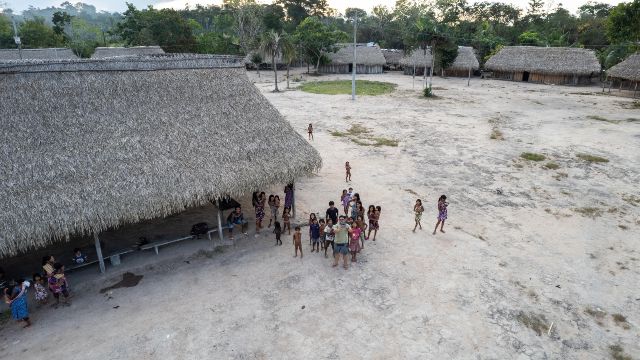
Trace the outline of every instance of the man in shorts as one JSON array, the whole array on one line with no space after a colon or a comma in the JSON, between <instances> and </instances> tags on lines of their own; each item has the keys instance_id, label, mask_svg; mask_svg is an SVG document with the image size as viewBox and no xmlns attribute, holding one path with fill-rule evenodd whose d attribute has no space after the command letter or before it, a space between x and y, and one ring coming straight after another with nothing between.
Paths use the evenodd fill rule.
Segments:
<instances>
[{"instance_id":1,"label":"man in shorts","mask_svg":"<svg viewBox=\"0 0 640 360\"><path fill-rule=\"evenodd\" d=\"M344 269L348 269L349 240L349 236L351 232L351 227L346 223L344 215L340 215L338 224L333 226L335 248L334 253L334 262L333 267L336 267L339 263L339 259L342 255L344 266L343 264Z\"/></svg>"}]
</instances>

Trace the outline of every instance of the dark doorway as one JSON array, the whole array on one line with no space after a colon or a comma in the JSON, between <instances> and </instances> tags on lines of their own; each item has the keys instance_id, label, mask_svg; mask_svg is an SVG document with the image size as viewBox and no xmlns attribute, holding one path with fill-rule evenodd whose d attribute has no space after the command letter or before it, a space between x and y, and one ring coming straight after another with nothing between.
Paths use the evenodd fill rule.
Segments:
<instances>
[{"instance_id":1,"label":"dark doorway","mask_svg":"<svg viewBox=\"0 0 640 360\"><path fill-rule=\"evenodd\" d=\"M349 65L349 71L348 69L349 73L351 73L353 72L353 65L351 62Z\"/></svg>"},{"instance_id":2,"label":"dark doorway","mask_svg":"<svg viewBox=\"0 0 640 360\"><path fill-rule=\"evenodd\" d=\"M522 73L524 74L523 75L522 80L523 82L527 82L529 81L529 77L530 73L526 71Z\"/></svg>"}]
</instances>

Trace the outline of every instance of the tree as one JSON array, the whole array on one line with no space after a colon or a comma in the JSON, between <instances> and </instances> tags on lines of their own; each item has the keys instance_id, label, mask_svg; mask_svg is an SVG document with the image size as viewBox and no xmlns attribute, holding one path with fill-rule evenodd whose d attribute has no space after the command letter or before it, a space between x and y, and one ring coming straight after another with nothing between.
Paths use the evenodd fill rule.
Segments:
<instances>
[{"instance_id":1,"label":"tree","mask_svg":"<svg viewBox=\"0 0 640 360\"><path fill-rule=\"evenodd\" d=\"M541 41L540 36L537 32L527 31L525 32L524 32L518 36L518 43L521 45L538 46L542 45L542 39Z\"/></svg>"},{"instance_id":2,"label":"tree","mask_svg":"<svg viewBox=\"0 0 640 360\"><path fill-rule=\"evenodd\" d=\"M334 45L341 41L346 41L348 37L346 33L329 27L325 25L316 17L308 17L297 27L295 35L296 40L304 50L305 55L307 62L311 62L315 64L315 69L317 70L323 58L323 53L334 52L338 49Z\"/></svg>"},{"instance_id":3,"label":"tree","mask_svg":"<svg viewBox=\"0 0 640 360\"><path fill-rule=\"evenodd\" d=\"M274 30L277 32L282 32L284 25L285 12L282 6L275 4L265 5L263 11L263 24L265 29L270 30Z\"/></svg>"},{"instance_id":4,"label":"tree","mask_svg":"<svg viewBox=\"0 0 640 360\"><path fill-rule=\"evenodd\" d=\"M238 42L240 47L245 54L248 54L259 46L259 41L264 28L263 15L263 9L260 5L256 4L254 0L236 0L232 1L226 1L225 4L233 9L235 35L237 36Z\"/></svg>"},{"instance_id":5,"label":"tree","mask_svg":"<svg viewBox=\"0 0 640 360\"><path fill-rule=\"evenodd\" d=\"M52 19L53 25L53 31L58 35L64 36L65 27L71 23L72 16L65 11L58 11L53 14Z\"/></svg>"},{"instance_id":6,"label":"tree","mask_svg":"<svg viewBox=\"0 0 640 360\"><path fill-rule=\"evenodd\" d=\"M295 49L289 35L285 33L280 34L271 29L263 35L260 46L260 52L266 55L271 60L272 68L274 72L275 86L274 92L278 92L277 64L275 60L279 57L283 58L286 51L288 59L287 65L291 60L291 52L295 52ZM288 76L288 64L287 66L287 78Z\"/></svg>"},{"instance_id":7,"label":"tree","mask_svg":"<svg viewBox=\"0 0 640 360\"><path fill-rule=\"evenodd\" d=\"M296 46L294 38L290 35L288 35L283 38L281 45L282 47L282 57L283 61L287 64L287 72L286 76L287 80L287 89L289 89L290 81L290 75L289 75L291 63L297 59L298 55L298 50Z\"/></svg>"},{"instance_id":8,"label":"tree","mask_svg":"<svg viewBox=\"0 0 640 360\"><path fill-rule=\"evenodd\" d=\"M94 53L95 49L99 44L99 42L101 31L97 26L89 24L85 20L73 17L68 25L65 26L64 31L66 43L78 57L89 58Z\"/></svg>"},{"instance_id":9,"label":"tree","mask_svg":"<svg viewBox=\"0 0 640 360\"><path fill-rule=\"evenodd\" d=\"M330 15L332 11L328 4L327 0L277 0L275 4L281 5L285 10L289 21L290 21L293 28L297 27L300 24L308 17L324 17Z\"/></svg>"},{"instance_id":10,"label":"tree","mask_svg":"<svg viewBox=\"0 0 640 360\"><path fill-rule=\"evenodd\" d=\"M52 28L46 25L44 18L35 18L33 19L22 22L19 29L20 36L22 41L23 47L28 48L39 48L56 47L62 45L62 36L56 35Z\"/></svg>"},{"instance_id":11,"label":"tree","mask_svg":"<svg viewBox=\"0 0 640 360\"><path fill-rule=\"evenodd\" d=\"M452 42L448 42L437 47L434 54L435 65L439 67L444 75L444 70L453 64L458 54L458 46Z\"/></svg>"},{"instance_id":12,"label":"tree","mask_svg":"<svg viewBox=\"0 0 640 360\"><path fill-rule=\"evenodd\" d=\"M608 37L612 42L617 43L627 41L640 41L640 0L635 0L632 2L619 4L612 9L607 19L606 26L606 32Z\"/></svg>"},{"instance_id":13,"label":"tree","mask_svg":"<svg viewBox=\"0 0 640 360\"><path fill-rule=\"evenodd\" d=\"M15 45L13 37L13 30L11 21L8 16L3 15L5 14L0 13L0 48L15 48Z\"/></svg>"}]
</instances>

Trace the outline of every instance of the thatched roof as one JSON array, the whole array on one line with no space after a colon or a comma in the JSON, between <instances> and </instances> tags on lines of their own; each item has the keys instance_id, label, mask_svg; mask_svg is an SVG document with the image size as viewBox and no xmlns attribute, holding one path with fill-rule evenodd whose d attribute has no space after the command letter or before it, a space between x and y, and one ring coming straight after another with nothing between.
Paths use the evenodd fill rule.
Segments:
<instances>
[{"instance_id":1,"label":"thatched roof","mask_svg":"<svg viewBox=\"0 0 640 360\"><path fill-rule=\"evenodd\" d=\"M65 48L41 48L39 49L22 49L22 59L28 60L31 59L76 59L78 58L71 49ZM0 49L0 61L11 60L20 60L20 54L18 49Z\"/></svg>"},{"instance_id":2,"label":"thatched roof","mask_svg":"<svg viewBox=\"0 0 640 360\"><path fill-rule=\"evenodd\" d=\"M244 64L249 65L255 64L251 61L255 53L261 54L260 55L262 59L262 64L271 64L271 58L262 54L259 51L255 50L254 51L250 51L244 58ZM283 59L280 53L276 58L276 64L286 64L283 60Z\"/></svg>"},{"instance_id":3,"label":"thatched roof","mask_svg":"<svg viewBox=\"0 0 640 360\"><path fill-rule=\"evenodd\" d=\"M458 52L457 56L452 65L447 68L453 70L466 70L470 69L475 70L479 69L479 63L474 51L473 47L458 46Z\"/></svg>"},{"instance_id":4,"label":"thatched roof","mask_svg":"<svg viewBox=\"0 0 640 360\"><path fill-rule=\"evenodd\" d=\"M157 55L152 57L131 57L106 60L16 61L0 65L0 115L3 130L0 134L0 235L0 257L48 244L71 234L98 232L128 222L135 222L183 211L185 207L203 205L210 199L226 195L235 196L278 183L287 183L321 167L321 156L292 127L249 80L239 58L198 55Z\"/></svg>"},{"instance_id":5,"label":"thatched roof","mask_svg":"<svg viewBox=\"0 0 640 360\"><path fill-rule=\"evenodd\" d=\"M138 46L134 47L97 47L93 55L92 54L92 59L100 59L112 57L133 56L163 54L165 53L163 49L159 46Z\"/></svg>"},{"instance_id":6,"label":"thatched roof","mask_svg":"<svg viewBox=\"0 0 640 360\"><path fill-rule=\"evenodd\" d=\"M420 49L418 48L413 50L410 54L406 54L400 61L400 65L407 67L414 67L412 66L420 67L424 67L426 62L428 68L432 63L432 58L431 51L430 47L428 47L425 55L424 49Z\"/></svg>"},{"instance_id":7,"label":"thatched roof","mask_svg":"<svg viewBox=\"0 0 640 360\"><path fill-rule=\"evenodd\" d=\"M529 72L549 74L562 74L589 75L593 73L599 73L601 68L594 51L580 48L556 47L509 46L503 48L486 62L485 68L492 71L513 72L527 71Z\"/></svg>"},{"instance_id":8,"label":"thatched roof","mask_svg":"<svg viewBox=\"0 0 640 360\"><path fill-rule=\"evenodd\" d=\"M623 61L616 65L610 68L607 72L608 77L617 78L634 81L640 81L640 52L636 52Z\"/></svg>"},{"instance_id":9,"label":"thatched roof","mask_svg":"<svg viewBox=\"0 0 640 360\"><path fill-rule=\"evenodd\" d=\"M401 60L404 56L404 51L399 49L381 49L387 65L399 65Z\"/></svg>"},{"instance_id":10,"label":"thatched roof","mask_svg":"<svg viewBox=\"0 0 640 360\"><path fill-rule=\"evenodd\" d=\"M383 56L382 52L378 46L369 46L365 44L357 44L356 49L356 63L363 65L385 65L386 63L385 57ZM354 51L353 44L340 44L337 52L325 54L330 58L332 64L353 64L353 55Z\"/></svg>"}]
</instances>

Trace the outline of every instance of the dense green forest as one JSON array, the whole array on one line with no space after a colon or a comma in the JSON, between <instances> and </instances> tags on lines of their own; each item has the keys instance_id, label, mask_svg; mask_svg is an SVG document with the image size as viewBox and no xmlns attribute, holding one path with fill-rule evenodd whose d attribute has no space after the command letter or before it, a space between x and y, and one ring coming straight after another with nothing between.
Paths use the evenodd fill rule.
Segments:
<instances>
[{"instance_id":1,"label":"dense green forest","mask_svg":"<svg viewBox=\"0 0 640 360\"><path fill-rule=\"evenodd\" d=\"M357 42L376 42L382 47L408 50L432 46L446 59L446 50L460 44L476 48L481 62L504 45L565 46L582 47L596 50L604 68L608 68L640 48L640 0L610 6L604 3L586 2L574 15L560 5L550 8L541 0L531 0L525 10L505 3L493 2L470 3L465 0L440 0L426 1L398 0L393 8L378 6L369 12L353 7L340 14L328 6L326 0L276 0L271 4L259 4L252 0L225 0L222 5L195 6L181 10L148 8L138 9L131 4L123 14L97 11L94 6L81 3L73 4L66 2L59 6L42 9L30 8L19 15L6 8L0 15L0 48L14 48L12 17L16 22L24 48L66 46L84 58L90 56L97 46L161 45L167 52L189 52L223 54L246 54L261 47L276 39L275 48L280 55L279 41L294 50L287 55L290 60L298 58L314 65L327 60L322 53L333 49L336 42L348 41L352 38L353 24L357 16Z\"/></svg>"}]
</instances>

